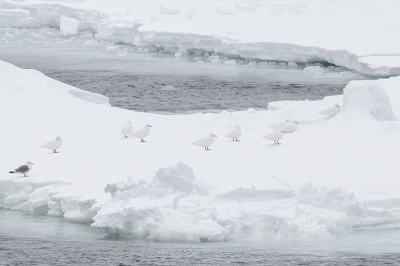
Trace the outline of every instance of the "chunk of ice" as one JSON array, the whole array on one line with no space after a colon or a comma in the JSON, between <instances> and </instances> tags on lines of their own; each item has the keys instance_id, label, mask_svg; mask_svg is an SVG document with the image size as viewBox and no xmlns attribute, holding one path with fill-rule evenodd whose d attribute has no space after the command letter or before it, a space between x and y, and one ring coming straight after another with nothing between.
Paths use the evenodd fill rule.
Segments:
<instances>
[{"instance_id":1,"label":"chunk of ice","mask_svg":"<svg viewBox=\"0 0 400 266\"><path fill-rule=\"evenodd\" d=\"M66 17L61 15L60 22L60 31L61 31L63 36L69 36L78 35L79 31L79 20L77 20L73 18Z\"/></svg>"},{"instance_id":2,"label":"chunk of ice","mask_svg":"<svg viewBox=\"0 0 400 266\"><path fill-rule=\"evenodd\" d=\"M121 50L120 49L118 45L113 45L115 46L108 46L106 49L106 53L117 53Z\"/></svg>"},{"instance_id":3,"label":"chunk of ice","mask_svg":"<svg viewBox=\"0 0 400 266\"><path fill-rule=\"evenodd\" d=\"M127 54L127 49L123 49L125 50L121 50L117 52L117 55L120 56L126 56Z\"/></svg>"},{"instance_id":4,"label":"chunk of ice","mask_svg":"<svg viewBox=\"0 0 400 266\"><path fill-rule=\"evenodd\" d=\"M235 65L236 63L236 61L234 60L228 60L224 62L224 64L229 65Z\"/></svg>"},{"instance_id":5,"label":"chunk of ice","mask_svg":"<svg viewBox=\"0 0 400 266\"><path fill-rule=\"evenodd\" d=\"M178 7L176 7L160 5L160 14L163 15L179 15L180 13L180 11Z\"/></svg>"},{"instance_id":6,"label":"chunk of ice","mask_svg":"<svg viewBox=\"0 0 400 266\"><path fill-rule=\"evenodd\" d=\"M188 19L192 19L199 14L197 12L194 8L191 8L186 12L185 17Z\"/></svg>"}]
</instances>

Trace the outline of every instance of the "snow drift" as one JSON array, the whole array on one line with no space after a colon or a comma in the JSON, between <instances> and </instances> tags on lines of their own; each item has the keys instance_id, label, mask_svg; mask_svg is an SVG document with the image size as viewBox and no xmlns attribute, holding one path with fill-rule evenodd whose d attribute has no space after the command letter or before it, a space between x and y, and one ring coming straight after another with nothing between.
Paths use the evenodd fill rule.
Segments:
<instances>
[{"instance_id":1,"label":"snow drift","mask_svg":"<svg viewBox=\"0 0 400 266\"><path fill-rule=\"evenodd\" d=\"M370 81L366 82L350 82L346 87L344 91L343 104L342 108L341 113L346 113L357 112L361 114L367 115L379 121L391 121L395 120L395 118L389 98L386 92L379 85L375 83Z\"/></svg>"}]
</instances>

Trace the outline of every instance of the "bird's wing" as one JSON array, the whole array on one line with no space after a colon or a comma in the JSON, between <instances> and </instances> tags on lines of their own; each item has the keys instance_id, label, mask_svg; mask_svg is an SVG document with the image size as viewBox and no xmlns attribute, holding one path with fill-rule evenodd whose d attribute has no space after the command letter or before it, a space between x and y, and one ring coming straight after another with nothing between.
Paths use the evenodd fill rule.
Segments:
<instances>
[{"instance_id":1,"label":"bird's wing","mask_svg":"<svg viewBox=\"0 0 400 266\"><path fill-rule=\"evenodd\" d=\"M340 111L339 110L339 109L335 107L330 107L330 108L323 110L319 112L320 114L329 115L334 114Z\"/></svg>"},{"instance_id":2,"label":"bird's wing","mask_svg":"<svg viewBox=\"0 0 400 266\"><path fill-rule=\"evenodd\" d=\"M18 168L14 170L16 171L14 172L25 173L29 170L29 167L26 165L23 165Z\"/></svg>"},{"instance_id":3,"label":"bird's wing","mask_svg":"<svg viewBox=\"0 0 400 266\"><path fill-rule=\"evenodd\" d=\"M288 123L281 127L281 131L282 130L285 132L289 133L295 131L297 128L297 124L289 123Z\"/></svg>"},{"instance_id":4,"label":"bird's wing","mask_svg":"<svg viewBox=\"0 0 400 266\"><path fill-rule=\"evenodd\" d=\"M62 139L58 140L57 141L57 142L55 146L54 145L54 149L59 149L62 145Z\"/></svg>"},{"instance_id":5,"label":"bird's wing","mask_svg":"<svg viewBox=\"0 0 400 266\"><path fill-rule=\"evenodd\" d=\"M145 129L139 129L139 130L132 132L128 134L129 136L142 137L145 135Z\"/></svg>"},{"instance_id":6,"label":"bird's wing","mask_svg":"<svg viewBox=\"0 0 400 266\"><path fill-rule=\"evenodd\" d=\"M286 124L288 122L281 122L283 123L279 123L271 125L270 127L276 130L278 130Z\"/></svg>"},{"instance_id":7,"label":"bird's wing","mask_svg":"<svg viewBox=\"0 0 400 266\"><path fill-rule=\"evenodd\" d=\"M265 136L262 137L266 139L274 140L276 139L280 131L276 131L278 132L274 132Z\"/></svg>"},{"instance_id":8,"label":"bird's wing","mask_svg":"<svg viewBox=\"0 0 400 266\"><path fill-rule=\"evenodd\" d=\"M209 137L204 137L202 138L201 138L197 140L192 143L193 145L204 146L206 145L209 140Z\"/></svg>"},{"instance_id":9,"label":"bird's wing","mask_svg":"<svg viewBox=\"0 0 400 266\"><path fill-rule=\"evenodd\" d=\"M57 140L53 140L48 142L47 142L40 145L38 146L45 148L54 149L54 146L55 148L58 144L58 141Z\"/></svg>"},{"instance_id":10,"label":"bird's wing","mask_svg":"<svg viewBox=\"0 0 400 266\"><path fill-rule=\"evenodd\" d=\"M121 132L128 132L132 131L132 125L126 124L122 127Z\"/></svg>"}]
</instances>

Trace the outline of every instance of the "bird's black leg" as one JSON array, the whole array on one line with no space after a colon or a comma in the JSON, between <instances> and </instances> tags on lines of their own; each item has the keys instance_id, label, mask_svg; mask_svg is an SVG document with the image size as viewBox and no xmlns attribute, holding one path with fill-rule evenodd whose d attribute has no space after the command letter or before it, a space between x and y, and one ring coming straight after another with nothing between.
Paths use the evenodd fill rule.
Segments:
<instances>
[{"instance_id":1,"label":"bird's black leg","mask_svg":"<svg viewBox=\"0 0 400 266\"><path fill-rule=\"evenodd\" d=\"M237 139L236 137L236 141L240 141Z\"/></svg>"},{"instance_id":2,"label":"bird's black leg","mask_svg":"<svg viewBox=\"0 0 400 266\"><path fill-rule=\"evenodd\" d=\"M145 142L144 139L141 139L141 142Z\"/></svg>"},{"instance_id":3,"label":"bird's black leg","mask_svg":"<svg viewBox=\"0 0 400 266\"><path fill-rule=\"evenodd\" d=\"M276 142L279 144L282 144L278 142L280 141L278 141Z\"/></svg>"},{"instance_id":4,"label":"bird's black leg","mask_svg":"<svg viewBox=\"0 0 400 266\"><path fill-rule=\"evenodd\" d=\"M24 177L26 177L26 174L24 174Z\"/></svg>"},{"instance_id":5,"label":"bird's black leg","mask_svg":"<svg viewBox=\"0 0 400 266\"><path fill-rule=\"evenodd\" d=\"M126 136L125 134L125 138L128 138L127 134Z\"/></svg>"}]
</instances>

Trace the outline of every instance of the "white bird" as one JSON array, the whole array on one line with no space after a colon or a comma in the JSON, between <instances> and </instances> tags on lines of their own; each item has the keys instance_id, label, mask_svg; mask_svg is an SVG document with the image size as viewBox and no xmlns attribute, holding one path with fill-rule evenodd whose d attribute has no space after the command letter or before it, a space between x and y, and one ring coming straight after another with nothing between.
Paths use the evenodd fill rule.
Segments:
<instances>
[{"instance_id":1,"label":"white bird","mask_svg":"<svg viewBox=\"0 0 400 266\"><path fill-rule=\"evenodd\" d=\"M319 114L327 115L327 116L332 118L337 115L340 111L340 106L338 103L336 104L332 107L319 112Z\"/></svg>"},{"instance_id":2,"label":"white bird","mask_svg":"<svg viewBox=\"0 0 400 266\"><path fill-rule=\"evenodd\" d=\"M271 124L271 128L275 131L277 131L281 130L285 133L290 133L296 131L299 123L298 121L286 119L285 122L280 123L272 125Z\"/></svg>"},{"instance_id":3,"label":"white bird","mask_svg":"<svg viewBox=\"0 0 400 266\"><path fill-rule=\"evenodd\" d=\"M263 138L268 139L275 142L273 143L275 144L282 144L278 142L282 139L284 134L282 133L285 133L281 130L278 131L276 131L268 135L264 136L263 137Z\"/></svg>"},{"instance_id":4,"label":"white bird","mask_svg":"<svg viewBox=\"0 0 400 266\"><path fill-rule=\"evenodd\" d=\"M145 142L144 139L144 137L148 136L150 132L150 129L152 126L148 124L146 124L143 128L133 132L129 133L127 133L127 136L131 136L136 137L141 139L141 142Z\"/></svg>"},{"instance_id":5,"label":"white bird","mask_svg":"<svg viewBox=\"0 0 400 266\"><path fill-rule=\"evenodd\" d=\"M125 125L124 124L121 131L121 135L122 133L126 138L128 137L127 134L131 133L133 129L131 122L132 121L128 121Z\"/></svg>"},{"instance_id":6,"label":"white bird","mask_svg":"<svg viewBox=\"0 0 400 266\"><path fill-rule=\"evenodd\" d=\"M227 133L226 137L228 138L232 138L233 140L234 142L236 138L236 141L238 141L238 139L241 135L241 130L239 125L236 125L231 131Z\"/></svg>"},{"instance_id":7,"label":"white bird","mask_svg":"<svg viewBox=\"0 0 400 266\"><path fill-rule=\"evenodd\" d=\"M25 165L22 165L14 170L15 171L9 171L9 173L19 173L24 174L25 177L32 169L32 165L35 165L29 161L27 161Z\"/></svg>"},{"instance_id":8,"label":"white bird","mask_svg":"<svg viewBox=\"0 0 400 266\"><path fill-rule=\"evenodd\" d=\"M211 133L208 136L201 138L193 142L192 144L195 145L205 148L205 150L209 150L209 146L210 146L214 143L216 135L215 135Z\"/></svg>"},{"instance_id":9,"label":"white bird","mask_svg":"<svg viewBox=\"0 0 400 266\"><path fill-rule=\"evenodd\" d=\"M61 137L59 136L57 136L56 139L49 141L38 146L40 147L50 149L52 149L54 153L57 153L57 151L55 151L61 147L63 142Z\"/></svg>"}]
</instances>

